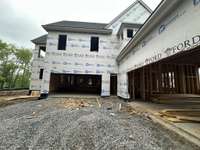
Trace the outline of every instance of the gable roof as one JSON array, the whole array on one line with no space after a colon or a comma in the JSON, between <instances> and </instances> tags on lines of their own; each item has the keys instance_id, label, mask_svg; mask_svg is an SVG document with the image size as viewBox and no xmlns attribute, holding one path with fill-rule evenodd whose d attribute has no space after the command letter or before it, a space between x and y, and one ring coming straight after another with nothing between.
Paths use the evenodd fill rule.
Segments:
<instances>
[{"instance_id":1,"label":"gable roof","mask_svg":"<svg viewBox=\"0 0 200 150\"><path fill-rule=\"evenodd\" d=\"M120 35L123 31L124 28L134 28L138 29L143 25L141 24L127 23L122 23L118 32L117 35Z\"/></svg>"},{"instance_id":2,"label":"gable roof","mask_svg":"<svg viewBox=\"0 0 200 150\"><path fill-rule=\"evenodd\" d=\"M148 13L152 13L153 12L148 5L147 5L141 0L136 0L135 2L122 12L109 23L106 27L107 28L108 28L119 19L134 7L135 5L139 3L140 4L148 11L150 12Z\"/></svg>"},{"instance_id":3,"label":"gable roof","mask_svg":"<svg viewBox=\"0 0 200 150\"><path fill-rule=\"evenodd\" d=\"M138 3L140 3L145 9L151 13L153 11L141 0L136 0L135 2L114 19L108 24L104 23L97 23L87 22L69 21L61 21L44 25L41 26L47 31L54 31L67 32L82 33L86 33L103 34L112 34L112 29L108 29L109 26L114 22L117 20L126 13L134 6ZM30 41L36 44L46 44L47 36L48 35L44 35L42 36ZM128 25L127 23L126 25Z\"/></svg>"},{"instance_id":4,"label":"gable roof","mask_svg":"<svg viewBox=\"0 0 200 150\"><path fill-rule=\"evenodd\" d=\"M43 35L39 37L32 40L31 41L35 44L46 44L47 38L47 34L45 35Z\"/></svg>"},{"instance_id":5,"label":"gable roof","mask_svg":"<svg viewBox=\"0 0 200 150\"><path fill-rule=\"evenodd\" d=\"M58 22L53 23L44 25L41 26L47 31L64 31L71 32L88 33L96 33L107 34L111 34L113 30L109 29L104 28L109 24L99 23L82 22L74 21L60 21Z\"/></svg>"},{"instance_id":6,"label":"gable roof","mask_svg":"<svg viewBox=\"0 0 200 150\"><path fill-rule=\"evenodd\" d=\"M162 19L166 17L167 14L171 12L181 1L182 0L176 0L170 1L166 0L162 0L155 10L154 11L145 22L140 29L135 35L124 48L120 53L117 58L117 62L119 62L136 46L137 46L138 43L141 42L144 37L158 24Z\"/></svg>"}]
</instances>

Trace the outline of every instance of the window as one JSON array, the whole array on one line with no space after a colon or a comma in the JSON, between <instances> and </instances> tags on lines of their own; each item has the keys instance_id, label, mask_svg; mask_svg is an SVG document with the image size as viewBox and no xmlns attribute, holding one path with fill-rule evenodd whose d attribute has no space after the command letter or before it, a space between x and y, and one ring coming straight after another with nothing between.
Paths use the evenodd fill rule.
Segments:
<instances>
[{"instance_id":1,"label":"window","mask_svg":"<svg viewBox=\"0 0 200 150\"><path fill-rule=\"evenodd\" d=\"M99 37L91 37L91 45L90 50L93 51L97 51L98 53L99 47Z\"/></svg>"},{"instance_id":2,"label":"window","mask_svg":"<svg viewBox=\"0 0 200 150\"><path fill-rule=\"evenodd\" d=\"M66 50L66 44L67 36L65 35L59 35L58 44L58 50Z\"/></svg>"},{"instance_id":3,"label":"window","mask_svg":"<svg viewBox=\"0 0 200 150\"><path fill-rule=\"evenodd\" d=\"M44 57L46 51L46 47L45 46L41 46L39 47L38 58Z\"/></svg>"},{"instance_id":4,"label":"window","mask_svg":"<svg viewBox=\"0 0 200 150\"><path fill-rule=\"evenodd\" d=\"M39 50L44 50L42 51L46 52L46 48L47 47L43 46L38 47L41 49Z\"/></svg>"},{"instance_id":5,"label":"window","mask_svg":"<svg viewBox=\"0 0 200 150\"><path fill-rule=\"evenodd\" d=\"M127 36L128 38L132 38L133 36L133 30L131 29L127 29Z\"/></svg>"},{"instance_id":6,"label":"window","mask_svg":"<svg viewBox=\"0 0 200 150\"><path fill-rule=\"evenodd\" d=\"M40 69L39 79L42 80L43 79L43 75L44 69Z\"/></svg>"}]
</instances>

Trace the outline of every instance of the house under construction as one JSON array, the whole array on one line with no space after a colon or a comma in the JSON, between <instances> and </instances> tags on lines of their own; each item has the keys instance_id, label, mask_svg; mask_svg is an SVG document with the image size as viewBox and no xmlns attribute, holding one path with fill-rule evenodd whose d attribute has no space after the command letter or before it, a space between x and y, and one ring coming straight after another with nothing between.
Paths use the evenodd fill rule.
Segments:
<instances>
[{"instance_id":1,"label":"house under construction","mask_svg":"<svg viewBox=\"0 0 200 150\"><path fill-rule=\"evenodd\" d=\"M156 9L152 12L144 2L138 0L109 23L107 24L88 23L63 21L42 26L49 33L32 41L36 44L34 58L30 91L40 91L42 97L46 97L48 94L61 92L68 93L92 93L104 96L116 95L125 99L141 99L148 100L155 96L163 94L200 94L200 82L199 78L200 58L200 0L175 0L171 1L163 0Z\"/></svg>"}]
</instances>

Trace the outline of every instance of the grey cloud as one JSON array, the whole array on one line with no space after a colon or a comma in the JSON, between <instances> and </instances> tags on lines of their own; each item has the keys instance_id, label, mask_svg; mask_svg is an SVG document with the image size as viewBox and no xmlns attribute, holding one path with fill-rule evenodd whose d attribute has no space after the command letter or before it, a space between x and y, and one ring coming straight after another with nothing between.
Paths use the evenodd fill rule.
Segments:
<instances>
[{"instance_id":1,"label":"grey cloud","mask_svg":"<svg viewBox=\"0 0 200 150\"><path fill-rule=\"evenodd\" d=\"M31 39L36 37L40 35L44 32L41 27L34 23L35 22L31 20L30 21L29 16L18 16L17 14L9 4L9 3L3 0L3 1L0 2L0 39L12 42L17 45L20 46L31 48L33 47L32 43L30 41Z\"/></svg>"},{"instance_id":2,"label":"grey cloud","mask_svg":"<svg viewBox=\"0 0 200 150\"><path fill-rule=\"evenodd\" d=\"M57 7L55 6L56 2L55 0L48 6L45 5L45 1L45 0L40 1L32 0L39 6L34 5L32 9L34 9L33 16L28 16L27 14L18 12L17 11L16 7L13 2L15 0L0 0L0 39L16 44L24 47L33 48L33 44L29 41L46 33L41 26L41 24L49 23L51 22L63 20L74 20L98 22L107 22L105 15L109 13L110 19L109 21L113 19L111 17L118 14L114 14L114 12L110 12L109 6L104 13L100 10L105 7L104 4L101 8L99 5L98 9L94 8L94 11L92 6L88 6L89 0L83 2L78 5L72 0L67 0L70 6L62 7L62 9L58 9L60 5L68 3L64 0L59 2ZM153 2L150 0L143 0L153 8L157 5L160 0L156 0ZM122 11L120 8L119 3L116 5L111 1L109 1L108 5L114 7L119 10ZM81 15L80 11L77 7L82 8L83 3L86 7L80 10L83 11L90 10L83 15ZM127 2L131 3L135 0L127 0L123 2L126 4ZM31 2L31 0L26 0L27 4ZM91 15L91 12L95 11L96 10L98 11ZM19 3L24 1L18 0ZM98 4L96 6L101 3L97 0ZM107 3L107 1L105 0L102 2ZM31 7L31 4L26 6ZM57 13L52 12L56 11ZM75 0L78 1L80 0Z\"/></svg>"}]
</instances>

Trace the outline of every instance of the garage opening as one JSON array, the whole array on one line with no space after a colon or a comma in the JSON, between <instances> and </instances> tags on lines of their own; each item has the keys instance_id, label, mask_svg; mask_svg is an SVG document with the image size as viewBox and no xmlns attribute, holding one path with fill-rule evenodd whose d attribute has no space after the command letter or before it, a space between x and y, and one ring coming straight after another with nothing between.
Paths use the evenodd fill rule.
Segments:
<instances>
[{"instance_id":1,"label":"garage opening","mask_svg":"<svg viewBox=\"0 0 200 150\"><path fill-rule=\"evenodd\" d=\"M151 100L152 97L163 95L181 95L185 97L189 95L200 97L200 81L199 79L200 75L199 71L200 65L200 47L199 47L192 50L186 51L162 60L158 62L152 64L130 72L128 73L129 83L129 92L132 99L136 99Z\"/></svg>"},{"instance_id":2,"label":"garage opening","mask_svg":"<svg viewBox=\"0 0 200 150\"><path fill-rule=\"evenodd\" d=\"M96 94L100 95L101 93L101 75L87 75L69 74L59 74L51 73L50 82L50 93L53 94L57 93L75 94Z\"/></svg>"}]
</instances>

